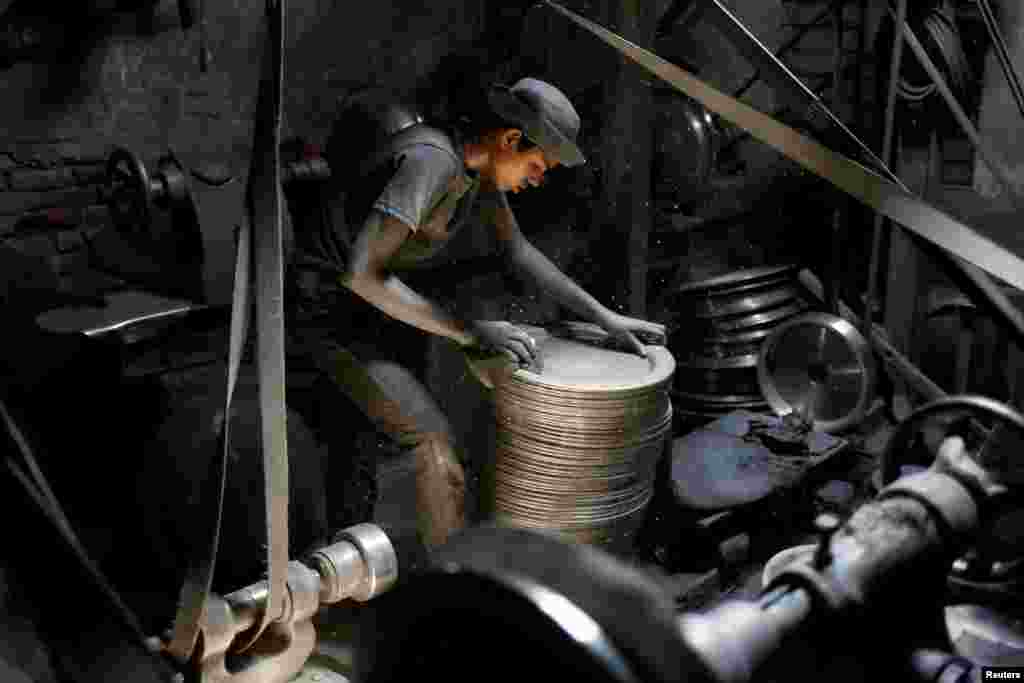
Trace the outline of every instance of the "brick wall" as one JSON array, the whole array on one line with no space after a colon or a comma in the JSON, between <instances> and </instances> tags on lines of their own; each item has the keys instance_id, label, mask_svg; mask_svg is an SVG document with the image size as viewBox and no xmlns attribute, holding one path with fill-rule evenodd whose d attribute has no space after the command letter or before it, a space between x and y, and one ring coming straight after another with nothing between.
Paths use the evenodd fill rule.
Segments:
<instances>
[{"instance_id":1,"label":"brick wall","mask_svg":"<svg viewBox=\"0 0 1024 683\"><path fill-rule=\"evenodd\" d=\"M56 234L65 246L81 243L64 233L97 231L108 223L99 192L104 178L103 163L112 146L126 146L152 170L157 159L172 147L187 166L202 162L223 162L243 181L247 170L253 113L264 37L263 3L255 0L207 3L207 45L213 60L207 74L198 68L200 29L181 30L174 0L160 0L151 14L124 12L89 18L90 28L75 39L81 47L51 63L21 60L0 73L5 103L0 116L0 236L6 247L43 258L48 268L57 251ZM485 20L480 0L443 0L419 11L405 7L411 3L372 3L355 5L321 0L294 0L288 3L284 137L298 136L323 143L333 119L336 98L363 84L383 83L402 91L416 89L444 55L464 48L480 35ZM234 195L203 217L227 241L242 206Z\"/></svg>"}]
</instances>

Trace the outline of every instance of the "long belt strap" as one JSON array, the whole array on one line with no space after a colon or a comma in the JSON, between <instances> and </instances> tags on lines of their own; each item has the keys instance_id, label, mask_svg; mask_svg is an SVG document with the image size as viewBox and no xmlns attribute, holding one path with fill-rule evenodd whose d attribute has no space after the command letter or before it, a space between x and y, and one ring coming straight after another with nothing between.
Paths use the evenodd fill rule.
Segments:
<instances>
[{"instance_id":1,"label":"long belt strap","mask_svg":"<svg viewBox=\"0 0 1024 683\"><path fill-rule=\"evenodd\" d=\"M249 644L255 641L269 623L283 613L288 555L287 520L288 471L284 395L284 364L282 226L279 167L283 42L283 0L267 0L268 48L265 54L254 128L254 142L246 199L246 212L239 226L231 320L224 421L217 455L213 459L201 496L202 526L207 534L190 566L182 588L168 652L180 662L187 662L194 650L216 563L230 440L231 406L249 326L252 278L256 279L257 335L261 432L267 513L268 574L269 592L262 623L253 631Z\"/></svg>"},{"instance_id":2,"label":"long belt strap","mask_svg":"<svg viewBox=\"0 0 1024 683\"><path fill-rule=\"evenodd\" d=\"M751 107L707 85L677 66L621 37L613 32L549 0L545 3L683 93L699 101L708 108L845 192L931 242L1019 288L1024 290L1024 261L1020 257L923 201L898 185L846 157L831 150Z\"/></svg>"},{"instance_id":3,"label":"long belt strap","mask_svg":"<svg viewBox=\"0 0 1024 683\"><path fill-rule=\"evenodd\" d=\"M218 553L227 465L229 460L230 440L231 407L249 322L250 288L251 230L247 217L243 217L238 233L238 238L230 331L226 394L223 423L218 442L218 451L214 456L202 490L198 509L203 515L196 527L203 541L196 546L197 552L189 567L181 591L170 643L166 647L167 651L181 663L188 662L194 650L206 602L211 586Z\"/></svg>"},{"instance_id":4,"label":"long belt strap","mask_svg":"<svg viewBox=\"0 0 1024 683\"><path fill-rule=\"evenodd\" d=\"M265 53L254 131L254 144L247 196L248 211L254 230L253 240L256 287L257 341L256 347L259 372L259 397L267 531L268 597L260 624L253 630L247 647L256 640L269 623L282 617L286 607L286 586L288 555L288 461L286 429L283 257L283 207L280 174L280 134L282 111L284 33L284 0L267 0L268 48Z\"/></svg>"}]
</instances>

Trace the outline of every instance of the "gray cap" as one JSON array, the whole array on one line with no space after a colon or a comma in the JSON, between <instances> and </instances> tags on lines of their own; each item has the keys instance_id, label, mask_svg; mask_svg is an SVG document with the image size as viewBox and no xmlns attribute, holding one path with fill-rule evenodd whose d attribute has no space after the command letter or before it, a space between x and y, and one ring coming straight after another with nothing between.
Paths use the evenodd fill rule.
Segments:
<instances>
[{"instance_id":1,"label":"gray cap","mask_svg":"<svg viewBox=\"0 0 1024 683\"><path fill-rule=\"evenodd\" d=\"M537 79L523 78L510 87L496 84L489 89L489 99L492 109L503 118L521 125L526 136L542 148L544 152L566 166L575 166L587 162L576 143L580 127L580 117L567 97L553 85Z\"/></svg>"}]
</instances>

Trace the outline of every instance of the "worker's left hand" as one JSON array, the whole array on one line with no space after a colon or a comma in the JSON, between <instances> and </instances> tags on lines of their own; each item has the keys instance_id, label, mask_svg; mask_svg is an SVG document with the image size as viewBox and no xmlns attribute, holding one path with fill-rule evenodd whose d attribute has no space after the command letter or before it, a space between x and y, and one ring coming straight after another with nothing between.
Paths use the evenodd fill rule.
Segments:
<instances>
[{"instance_id":1,"label":"worker's left hand","mask_svg":"<svg viewBox=\"0 0 1024 683\"><path fill-rule=\"evenodd\" d=\"M666 341L666 329L664 325L622 315L608 310L596 321L609 335L621 343L627 348L641 355L645 355L644 345L664 345Z\"/></svg>"}]
</instances>

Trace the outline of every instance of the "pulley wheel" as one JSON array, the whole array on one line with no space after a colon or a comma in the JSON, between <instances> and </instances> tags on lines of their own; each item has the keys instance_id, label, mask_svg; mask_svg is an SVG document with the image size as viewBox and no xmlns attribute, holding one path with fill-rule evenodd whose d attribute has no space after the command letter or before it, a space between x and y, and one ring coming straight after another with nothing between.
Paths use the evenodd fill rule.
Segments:
<instances>
[{"instance_id":1,"label":"pulley wheel","mask_svg":"<svg viewBox=\"0 0 1024 683\"><path fill-rule=\"evenodd\" d=\"M187 178L183 166L172 151L157 161L157 179L161 189L160 196L153 199L172 205L184 201L189 196Z\"/></svg>"},{"instance_id":2,"label":"pulley wheel","mask_svg":"<svg viewBox=\"0 0 1024 683\"><path fill-rule=\"evenodd\" d=\"M784 321L808 310L811 306L802 300L794 300L781 306L756 312L751 314L705 319L694 325L705 337L721 336L737 333L743 333L755 328L761 329L768 325L777 325Z\"/></svg>"},{"instance_id":3,"label":"pulley wheel","mask_svg":"<svg viewBox=\"0 0 1024 683\"><path fill-rule=\"evenodd\" d=\"M685 283L678 287L675 292L676 295L692 295L709 294L718 295L740 291L754 287L760 287L772 283L794 279L799 268L793 265L754 268L731 272L703 280Z\"/></svg>"},{"instance_id":4,"label":"pulley wheel","mask_svg":"<svg viewBox=\"0 0 1024 683\"><path fill-rule=\"evenodd\" d=\"M762 392L774 411L780 415L796 412L802 416L816 429L827 432L840 431L857 423L864 417L872 401L875 378L875 364L868 343L854 326L841 318L823 313L810 313L789 320L782 324L765 340L758 362L758 379Z\"/></svg>"},{"instance_id":5,"label":"pulley wheel","mask_svg":"<svg viewBox=\"0 0 1024 683\"><path fill-rule=\"evenodd\" d=\"M674 606L661 587L641 571L593 546L565 542L545 533L486 525L463 531L436 553L436 570L410 578L406 584L375 600L375 620L357 651L356 667L364 683L380 683L412 679L426 671L445 671L445 680L479 680L482 665L512 678L543 673L554 680L571 681L658 683L711 679L678 636Z\"/></svg>"},{"instance_id":6,"label":"pulley wheel","mask_svg":"<svg viewBox=\"0 0 1024 683\"><path fill-rule=\"evenodd\" d=\"M801 298L799 286L787 285L769 288L763 291L753 291L737 294L710 296L694 300L690 306L680 306L699 318L715 318L725 316L748 314L786 304Z\"/></svg>"},{"instance_id":7,"label":"pulley wheel","mask_svg":"<svg viewBox=\"0 0 1024 683\"><path fill-rule=\"evenodd\" d=\"M107 163L107 173L109 192L107 199L111 217L115 225L120 229L136 232L147 229L151 221L153 201L152 183L144 165L140 159L125 148L116 148L111 154Z\"/></svg>"}]
</instances>

